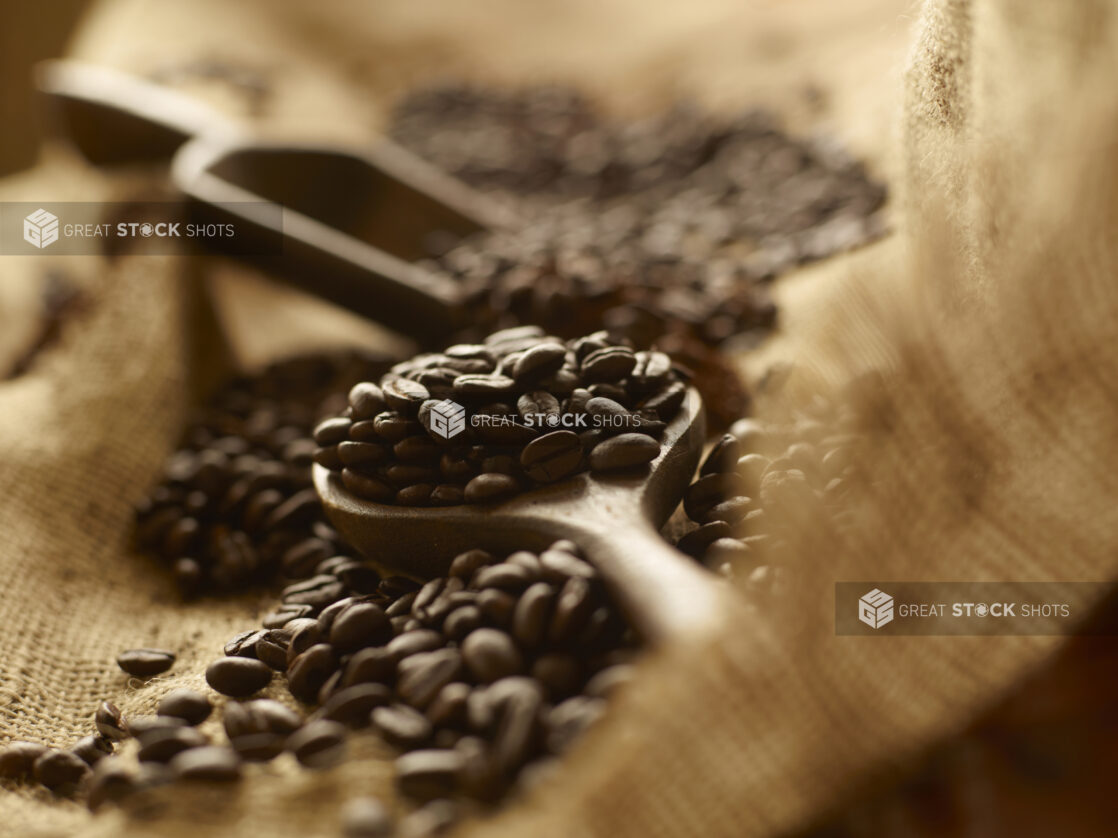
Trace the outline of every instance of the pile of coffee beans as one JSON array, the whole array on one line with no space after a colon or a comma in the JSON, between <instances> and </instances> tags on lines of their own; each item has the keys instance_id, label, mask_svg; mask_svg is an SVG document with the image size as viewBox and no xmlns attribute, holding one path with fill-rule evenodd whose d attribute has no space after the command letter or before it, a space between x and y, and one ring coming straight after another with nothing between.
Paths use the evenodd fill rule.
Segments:
<instances>
[{"instance_id":1,"label":"pile of coffee beans","mask_svg":"<svg viewBox=\"0 0 1118 838\"><path fill-rule=\"evenodd\" d=\"M568 342L546 335L538 327L519 327L491 334L480 344L460 344L398 364L377 384L362 381L349 392L349 406L341 416L324 421L314 431L316 462L339 473L346 488L359 497L379 503L420 506L486 502L506 498L530 487L554 482L581 471L610 472L640 468L660 455L659 437L683 404L687 388L685 375L663 352L636 351L601 331ZM453 428L446 422L458 416Z\"/></svg>"},{"instance_id":2,"label":"pile of coffee beans","mask_svg":"<svg viewBox=\"0 0 1118 838\"><path fill-rule=\"evenodd\" d=\"M748 411L749 398L735 370L718 351L728 340L748 347L774 326L776 311L763 282L799 264L860 245L881 235L885 190L833 142L800 140L784 134L770 115L754 112L724 118L686 102L647 119L624 122L605 117L588 99L573 89L549 86L508 91L450 86L415 92L400 103L391 129L394 139L477 188L514 205L523 223L508 231L475 236L446 251L436 249L426 268L453 276L467 291L477 328L460 337L470 343L489 330L531 322L567 339L603 327L639 348L656 346L693 370L714 427L723 428Z\"/></svg>"},{"instance_id":3,"label":"pile of coffee beans","mask_svg":"<svg viewBox=\"0 0 1118 838\"><path fill-rule=\"evenodd\" d=\"M115 705L104 700L93 715L95 732L64 751L23 741L0 751L0 777L34 780L62 795L85 795L91 809L123 800L139 791L174 781L232 782L241 778L246 763L267 762L286 752L306 768L321 769L343 760L350 731L369 728L400 751L395 766L397 789L418 808L401 834L428 834L417 827L441 828L542 778L578 736L604 714L609 693L629 679L638 641L606 593L598 573L569 541L558 541L540 554L520 550L502 558L474 549L454 558L447 575L420 584L401 577L381 578L368 566L358 586L347 585L326 569L309 584L289 587L280 608L264 620L264 627L234 636L205 673L210 687L229 698L220 711L226 742L219 742L196 728L215 712L210 697L182 687L163 696L156 715L125 718ZM376 801L359 798L343 814L350 835L362 824L388 829L392 821ZM255 697L281 671L292 696L311 711L307 714L275 699ZM156 650L128 650L119 657L127 664L143 660L145 672L168 660ZM114 751L119 742L135 739L139 764ZM352 559L338 556L333 565L354 564Z\"/></svg>"},{"instance_id":4,"label":"pile of coffee beans","mask_svg":"<svg viewBox=\"0 0 1118 838\"><path fill-rule=\"evenodd\" d=\"M831 405L822 402L784 424L764 424L752 419L740 419L713 447L700 468L699 477L687 488L682 505L688 517L699 525L679 539L676 547L726 576L746 575L750 582L762 587L771 585L784 570L782 559L790 548L787 528L804 523L819 527L829 526L856 474L858 435L851 432L849 423L837 418Z\"/></svg>"},{"instance_id":5,"label":"pile of coffee beans","mask_svg":"<svg viewBox=\"0 0 1118 838\"><path fill-rule=\"evenodd\" d=\"M164 478L137 508L137 541L140 548L168 563L183 594L191 595L210 590L239 591L249 584L269 580L279 569L288 579L309 576L318 561L342 549L337 535L325 519L311 481L312 458L316 447L310 435L317 420L344 408L344 391L356 381L382 374L390 364L382 356L352 352L333 355L308 355L277 362L258 375L238 377L220 391L187 430L179 450L167 461Z\"/></svg>"}]
</instances>

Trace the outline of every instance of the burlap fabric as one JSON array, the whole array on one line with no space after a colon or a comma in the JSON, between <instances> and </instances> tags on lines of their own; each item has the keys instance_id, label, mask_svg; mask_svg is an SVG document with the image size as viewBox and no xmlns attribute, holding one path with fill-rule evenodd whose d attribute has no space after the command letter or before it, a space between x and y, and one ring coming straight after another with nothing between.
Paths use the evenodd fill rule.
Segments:
<instances>
[{"instance_id":1,"label":"burlap fabric","mask_svg":"<svg viewBox=\"0 0 1118 838\"><path fill-rule=\"evenodd\" d=\"M833 582L845 579L1112 580L1118 567L1113 507L1115 344L1116 114L1109 87L1118 73L1118 9L1114 3L934 0L922 12L907 80L903 188L898 234L885 244L816 274L810 285L789 283L786 333L753 364L779 357L796 365L780 392L761 400L761 411L782 415L799 400L870 369L883 373L886 386L854 389L854 409L871 439L870 480L852 502L852 524L838 531L808 529L793 560L793 594L775 606L738 607L717 637L688 648L669 647L646 661L637 680L548 785L494 819L465 828L466 835L739 836L787 832L836 807L873 778L899 771L927 744L950 735L1056 649L1054 638L839 638L833 634ZM28 376L0 385L0 578L5 580L0 606L0 736L66 744L87 732L97 699L112 696L126 713L149 712L169 686L202 684L201 669L229 635L254 623L267 598L176 604L168 583L128 550L130 505L150 483L177 435L201 353L212 349L193 266L132 256L115 265L82 268L92 304ZM345 765L319 775L298 771L284 759L253 772L240 789L165 793L150 812L88 814L77 804L52 800L43 790L23 788L0 797L0 832L15 835L336 835L336 803L355 791L390 794L390 762L369 736ZM180 652L173 676L133 685L111 664L116 651L134 645L162 645ZM7 260L4 271L38 271L39 262Z\"/></svg>"}]
</instances>

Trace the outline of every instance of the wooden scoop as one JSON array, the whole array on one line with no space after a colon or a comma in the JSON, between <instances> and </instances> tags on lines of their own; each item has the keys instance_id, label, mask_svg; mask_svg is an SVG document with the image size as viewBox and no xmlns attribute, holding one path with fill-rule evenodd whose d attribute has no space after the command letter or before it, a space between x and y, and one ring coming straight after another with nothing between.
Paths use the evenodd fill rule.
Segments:
<instances>
[{"instance_id":1,"label":"wooden scoop","mask_svg":"<svg viewBox=\"0 0 1118 838\"><path fill-rule=\"evenodd\" d=\"M639 473L611 476L583 473L553 485L534 489L502 503L434 508L403 507L368 502L347 492L336 474L321 466L314 466L314 481L329 518L346 539L375 563L421 579L446 574L454 556L473 547L507 552L519 549L541 550L557 539L572 539L598 568L612 593L641 635L651 643L701 632L719 623L724 594L716 578L665 542L658 531L677 505L698 463L705 435L705 416L698 392L690 390L678 415L666 426L660 456Z\"/></svg>"}]
</instances>

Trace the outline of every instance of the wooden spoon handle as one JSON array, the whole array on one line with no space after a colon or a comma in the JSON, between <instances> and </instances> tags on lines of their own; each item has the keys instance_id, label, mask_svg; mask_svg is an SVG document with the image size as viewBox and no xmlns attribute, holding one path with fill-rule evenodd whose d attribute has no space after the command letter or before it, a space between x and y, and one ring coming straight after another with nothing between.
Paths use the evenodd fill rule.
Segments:
<instances>
[{"instance_id":1,"label":"wooden spoon handle","mask_svg":"<svg viewBox=\"0 0 1118 838\"><path fill-rule=\"evenodd\" d=\"M717 626L723 618L729 595L718 578L666 543L650 524L639 521L624 525L615 521L610 528L579 525L575 538L587 556L599 569L615 597L643 638L654 644L707 632Z\"/></svg>"}]
</instances>

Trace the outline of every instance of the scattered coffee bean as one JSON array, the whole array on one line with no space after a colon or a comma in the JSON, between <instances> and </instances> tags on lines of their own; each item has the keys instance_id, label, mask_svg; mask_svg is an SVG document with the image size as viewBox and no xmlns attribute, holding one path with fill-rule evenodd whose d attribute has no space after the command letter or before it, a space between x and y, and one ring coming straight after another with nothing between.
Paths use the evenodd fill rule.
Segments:
<instances>
[{"instance_id":1,"label":"scattered coffee bean","mask_svg":"<svg viewBox=\"0 0 1118 838\"><path fill-rule=\"evenodd\" d=\"M293 753L300 763L311 768L326 768L338 763L344 754L346 731L345 727L337 722L323 719L309 722L289 737L285 747Z\"/></svg>"},{"instance_id":2,"label":"scattered coffee bean","mask_svg":"<svg viewBox=\"0 0 1118 838\"><path fill-rule=\"evenodd\" d=\"M170 761L169 766L174 775L183 780L209 782L232 782L240 779L242 773L241 759L233 749L226 747L209 745L190 749L179 753Z\"/></svg>"},{"instance_id":3,"label":"scattered coffee bean","mask_svg":"<svg viewBox=\"0 0 1118 838\"><path fill-rule=\"evenodd\" d=\"M215 660L208 666L205 674L207 681L212 688L221 694L233 697L245 697L257 692L271 682L272 670L265 664L252 658L226 657Z\"/></svg>"},{"instance_id":4,"label":"scattered coffee bean","mask_svg":"<svg viewBox=\"0 0 1118 838\"><path fill-rule=\"evenodd\" d=\"M113 743L100 735L89 735L79 740L71 747L71 751L92 767L103 758L113 753Z\"/></svg>"},{"instance_id":5,"label":"scattered coffee bean","mask_svg":"<svg viewBox=\"0 0 1118 838\"><path fill-rule=\"evenodd\" d=\"M81 757L68 751L48 749L37 758L33 765L33 774L36 780L47 788L60 795L69 796L76 790L79 784L90 772L90 767Z\"/></svg>"},{"instance_id":6,"label":"scattered coffee bean","mask_svg":"<svg viewBox=\"0 0 1118 838\"><path fill-rule=\"evenodd\" d=\"M140 678L149 678L167 671L173 664L176 658L173 652L155 649L134 649L121 652L117 658L117 663L121 669L130 675Z\"/></svg>"},{"instance_id":7,"label":"scattered coffee bean","mask_svg":"<svg viewBox=\"0 0 1118 838\"><path fill-rule=\"evenodd\" d=\"M101 735L112 741L119 741L128 737L129 733L120 710L112 702L102 701L95 712L95 727Z\"/></svg>"},{"instance_id":8,"label":"scattered coffee bean","mask_svg":"<svg viewBox=\"0 0 1118 838\"><path fill-rule=\"evenodd\" d=\"M15 742L0 750L0 778L9 779L23 779L30 775L36 760L48 751L47 746L35 743L25 742Z\"/></svg>"},{"instance_id":9,"label":"scattered coffee bean","mask_svg":"<svg viewBox=\"0 0 1118 838\"><path fill-rule=\"evenodd\" d=\"M202 694L190 689L183 688L174 690L166 695L161 701L157 711L159 715L180 718L190 725L196 725L208 718L212 710L212 705L209 699Z\"/></svg>"}]
</instances>

